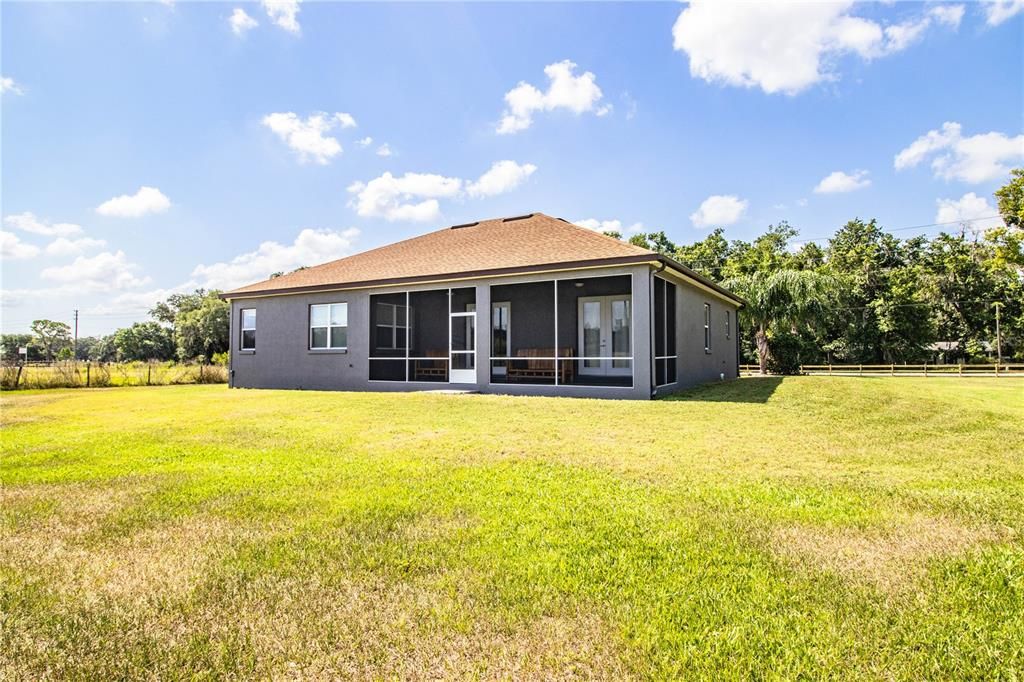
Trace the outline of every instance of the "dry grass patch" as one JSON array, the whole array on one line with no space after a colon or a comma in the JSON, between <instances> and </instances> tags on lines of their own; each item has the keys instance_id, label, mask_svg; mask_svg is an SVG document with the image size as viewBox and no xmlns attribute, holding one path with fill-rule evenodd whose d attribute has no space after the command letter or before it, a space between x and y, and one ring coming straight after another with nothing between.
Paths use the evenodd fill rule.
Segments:
<instances>
[{"instance_id":1,"label":"dry grass patch","mask_svg":"<svg viewBox=\"0 0 1024 682\"><path fill-rule=\"evenodd\" d=\"M786 559L813 570L832 572L855 581L869 584L885 592L893 593L906 591L924 576L929 561L958 556L982 544L1006 540L1014 535L1013 529L988 526L967 526L949 518L916 514L900 522L881 528L836 528L807 525L793 525L775 529L772 533L772 548Z\"/></svg>"},{"instance_id":2,"label":"dry grass patch","mask_svg":"<svg viewBox=\"0 0 1024 682\"><path fill-rule=\"evenodd\" d=\"M574 613L522 621L488 616L473 600L432 585L406 582L354 581L326 584L314 577L284 579L268 576L248 585L231 601L235 606L228 615L214 610L193 624L211 628L214 639L237 640L239 631L257 657L257 673L279 679L629 679L621 642L605 622L594 613Z\"/></svg>"},{"instance_id":3,"label":"dry grass patch","mask_svg":"<svg viewBox=\"0 0 1024 682\"><path fill-rule=\"evenodd\" d=\"M196 516L177 519L173 523L143 528L129 534L108 538L101 532L118 513L157 488L154 481L133 481L114 487L74 484L61 485L56 496L56 486L38 485L4 489L3 496L6 513L17 519L0 538L0 559L7 567L25 573L45 576L49 589L87 604L109 598L127 600L137 604L148 599L163 599L181 596L198 584L206 565L228 552L239 529L222 520ZM46 504L31 515L21 511Z\"/></svg>"}]
</instances>

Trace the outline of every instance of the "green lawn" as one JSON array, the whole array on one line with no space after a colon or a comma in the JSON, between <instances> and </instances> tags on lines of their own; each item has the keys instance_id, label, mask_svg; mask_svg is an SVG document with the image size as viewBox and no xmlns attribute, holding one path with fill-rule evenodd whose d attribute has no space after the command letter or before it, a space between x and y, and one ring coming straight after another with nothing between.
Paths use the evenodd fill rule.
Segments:
<instances>
[{"instance_id":1,"label":"green lawn","mask_svg":"<svg viewBox=\"0 0 1024 682\"><path fill-rule=\"evenodd\" d=\"M741 379L650 403L460 395L249 391L203 386L29 392L2 395L2 487L0 528L0 678L247 677L716 678L1022 679L1024 673L1024 380L815 378Z\"/></svg>"}]
</instances>

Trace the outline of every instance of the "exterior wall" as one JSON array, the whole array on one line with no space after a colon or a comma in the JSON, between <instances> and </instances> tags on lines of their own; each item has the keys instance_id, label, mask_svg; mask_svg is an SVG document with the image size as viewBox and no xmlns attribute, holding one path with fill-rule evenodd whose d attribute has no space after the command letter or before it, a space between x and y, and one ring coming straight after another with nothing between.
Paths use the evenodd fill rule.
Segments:
<instances>
[{"instance_id":1,"label":"exterior wall","mask_svg":"<svg viewBox=\"0 0 1024 682\"><path fill-rule=\"evenodd\" d=\"M370 295L447 288L449 283L439 283L370 289L236 299L231 301L231 386L242 388L275 388L282 389L390 391L461 389L491 393L639 399L649 399L651 394L650 266L640 265L565 272L468 280L450 283L451 288L476 287L477 326L477 375L475 384L451 384L432 382L397 382L369 381L370 319ZM626 275L632 277L633 317L632 321L634 369L633 387L595 386L552 386L490 383L490 287L505 284L611 276ZM308 349L309 304L348 303L348 349L344 351L313 351ZM256 311L256 351L240 350L240 310L253 307ZM517 322L513 312L512 327L514 336Z\"/></svg>"},{"instance_id":2,"label":"exterior wall","mask_svg":"<svg viewBox=\"0 0 1024 682\"><path fill-rule=\"evenodd\" d=\"M739 377L738 352L737 305L690 282L667 273L657 275L676 285L676 314L677 382L656 388L657 394L662 395L699 384L727 379ZM711 351L705 352L704 344L704 303L709 303L711 307ZM728 338L726 331L726 310L730 311L730 322Z\"/></svg>"}]
</instances>

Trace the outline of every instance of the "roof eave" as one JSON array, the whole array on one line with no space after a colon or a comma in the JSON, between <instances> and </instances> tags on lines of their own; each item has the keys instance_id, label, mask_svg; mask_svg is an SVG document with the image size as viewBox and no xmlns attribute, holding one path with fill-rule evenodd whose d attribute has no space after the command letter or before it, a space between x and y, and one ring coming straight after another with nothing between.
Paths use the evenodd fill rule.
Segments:
<instances>
[{"instance_id":1,"label":"roof eave","mask_svg":"<svg viewBox=\"0 0 1024 682\"><path fill-rule=\"evenodd\" d=\"M227 300L278 295L285 295L368 288L399 285L513 275L619 265L628 265L655 262L655 254L636 254L636 255L552 263L529 266L521 266L404 277L387 278L350 282L341 282L293 287L282 287L245 291L236 290L220 293L220 299Z\"/></svg>"}]
</instances>

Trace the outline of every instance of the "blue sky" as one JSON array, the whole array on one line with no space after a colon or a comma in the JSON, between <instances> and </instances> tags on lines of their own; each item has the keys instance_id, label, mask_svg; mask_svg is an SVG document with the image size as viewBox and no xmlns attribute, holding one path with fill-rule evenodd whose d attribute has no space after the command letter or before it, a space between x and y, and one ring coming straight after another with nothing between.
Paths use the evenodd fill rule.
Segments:
<instances>
[{"instance_id":1,"label":"blue sky","mask_svg":"<svg viewBox=\"0 0 1024 682\"><path fill-rule=\"evenodd\" d=\"M931 3L769 5L681 4L436 4L4 3L2 7L2 96L3 332L22 331L37 317L69 320L74 308L81 310L80 334L104 333L142 318L153 301L173 291L198 286L231 287L456 223L538 210L592 226L617 220L623 229L664 230L673 240L691 243L721 224L729 238L752 238L773 222L786 219L807 238L827 236L851 217L878 218L887 229L969 218L979 227L995 212L991 192L1005 182L1007 169L1024 162L1024 1L981 4Z\"/></svg>"}]
</instances>

